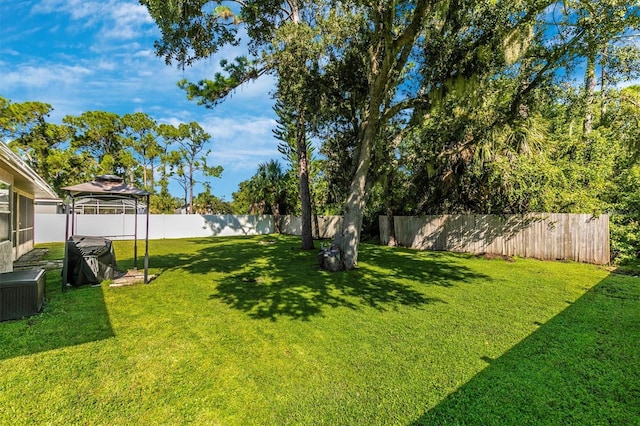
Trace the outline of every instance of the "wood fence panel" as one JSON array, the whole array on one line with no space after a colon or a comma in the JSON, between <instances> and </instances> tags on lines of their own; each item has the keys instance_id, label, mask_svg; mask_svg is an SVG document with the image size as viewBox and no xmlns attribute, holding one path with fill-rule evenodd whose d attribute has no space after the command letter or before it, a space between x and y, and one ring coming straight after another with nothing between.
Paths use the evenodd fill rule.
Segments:
<instances>
[{"instance_id":1,"label":"wood fence panel","mask_svg":"<svg viewBox=\"0 0 640 426\"><path fill-rule=\"evenodd\" d=\"M543 214L509 215L450 215L413 217L403 216L395 216L395 227L396 237L400 245L425 250L439 250L480 254L485 253L512 256L530 257L547 260L568 260L607 265L610 261L609 218L606 214L597 217L587 214ZM386 216L381 216L379 220L382 244L386 244L388 240L388 226Z\"/></svg>"},{"instance_id":2,"label":"wood fence panel","mask_svg":"<svg viewBox=\"0 0 640 426\"><path fill-rule=\"evenodd\" d=\"M334 239L335 237L340 231L342 227L342 216L318 216L318 222L319 234L316 238L327 239Z\"/></svg>"}]
</instances>

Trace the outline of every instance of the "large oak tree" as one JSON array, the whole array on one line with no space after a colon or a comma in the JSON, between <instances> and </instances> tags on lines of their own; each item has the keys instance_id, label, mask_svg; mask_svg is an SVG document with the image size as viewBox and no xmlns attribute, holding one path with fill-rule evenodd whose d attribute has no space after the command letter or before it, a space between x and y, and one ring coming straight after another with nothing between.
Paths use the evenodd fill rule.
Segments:
<instances>
[{"instance_id":1,"label":"large oak tree","mask_svg":"<svg viewBox=\"0 0 640 426\"><path fill-rule=\"evenodd\" d=\"M381 162L388 161L386 145L404 132L407 125L418 126L434 110L450 104L443 102L451 93L458 93L478 110L482 108L493 82L503 77L510 79L511 84L499 102L490 105L498 110L479 130L484 133L524 115L534 90L575 57L589 32L587 23L578 22L575 31L559 32L550 16L553 5L575 7L574 3L547 1L392 1L254 1L234 2L236 10L220 5L226 2L194 1L166 2L146 0L146 4L163 32L163 39L158 45L158 53L168 58L178 58L183 63L213 55L225 44L238 42L238 28L235 23L242 21L250 38L249 46L255 57L259 68L229 67L230 81L218 75L214 83L229 86L255 76L258 68L276 70L280 79L288 77L307 98L318 100L318 109L304 109L309 113L333 118L338 138L351 148L342 154L350 160L347 191L343 209L344 221L342 242L343 262L346 269L356 268L359 240L364 210ZM447 154L456 156L481 139L482 134L462 132ZM298 57L287 55L286 46L296 45L292 41L306 40L310 55ZM220 92L219 88L207 84L186 87L202 99ZM292 16L300 18L292 30L286 25ZM301 82L300 75L310 76ZM631 16L638 12L631 7ZM577 15L567 14L567 20Z\"/></svg>"}]
</instances>

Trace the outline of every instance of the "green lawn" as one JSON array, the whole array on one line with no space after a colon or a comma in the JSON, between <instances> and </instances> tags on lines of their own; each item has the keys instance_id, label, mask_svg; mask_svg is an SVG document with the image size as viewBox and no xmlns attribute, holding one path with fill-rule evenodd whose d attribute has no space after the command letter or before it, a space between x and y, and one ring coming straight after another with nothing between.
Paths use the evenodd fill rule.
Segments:
<instances>
[{"instance_id":1,"label":"green lawn","mask_svg":"<svg viewBox=\"0 0 640 426\"><path fill-rule=\"evenodd\" d=\"M640 278L615 274L591 265L518 259L514 262L448 253L421 252L362 244L358 270L332 274L316 269L316 252L300 252L297 238L280 236L168 240L150 241L151 272L160 276L149 284L118 288L82 287L61 293L59 270L47 274L47 304L43 313L27 319L0 323L0 424L238 424L371 425L446 424L482 425L529 424L640 424ZM132 267L132 242L114 242L120 269ZM51 257L61 257L63 245L48 245Z\"/></svg>"}]
</instances>

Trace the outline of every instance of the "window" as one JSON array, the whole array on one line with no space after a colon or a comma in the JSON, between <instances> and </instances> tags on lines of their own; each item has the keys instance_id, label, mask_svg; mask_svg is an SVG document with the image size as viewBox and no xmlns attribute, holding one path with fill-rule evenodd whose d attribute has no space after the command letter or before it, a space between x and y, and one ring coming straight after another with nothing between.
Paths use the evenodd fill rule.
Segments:
<instances>
[{"instance_id":1,"label":"window","mask_svg":"<svg viewBox=\"0 0 640 426\"><path fill-rule=\"evenodd\" d=\"M0 181L0 241L5 241L10 239L11 233L11 211L10 207L11 193L11 186L4 182Z\"/></svg>"},{"instance_id":2,"label":"window","mask_svg":"<svg viewBox=\"0 0 640 426\"><path fill-rule=\"evenodd\" d=\"M14 192L13 198L14 204L14 210L13 215L14 219L13 228L14 235L13 242L14 247L16 247L34 239L34 204L32 199L20 194Z\"/></svg>"},{"instance_id":3,"label":"window","mask_svg":"<svg viewBox=\"0 0 640 426\"><path fill-rule=\"evenodd\" d=\"M33 200L22 195L19 195L20 205L18 213L20 217L19 240L21 244L34 239L34 207Z\"/></svg>"}]
</instances>

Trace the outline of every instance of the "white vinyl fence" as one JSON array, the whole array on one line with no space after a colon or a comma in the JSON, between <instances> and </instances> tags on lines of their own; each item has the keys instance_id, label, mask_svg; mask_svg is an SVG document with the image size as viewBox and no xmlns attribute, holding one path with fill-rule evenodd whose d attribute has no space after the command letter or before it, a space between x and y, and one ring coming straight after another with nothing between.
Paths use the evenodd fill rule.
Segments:
<instances>
[{"instance_id":1,"label":"white vinyl fence","mask_svg":"<svg viewBox=\"0 0 640 426\"><path fill-rule=\"evenodd\" d=\"M149 239L181 238L219 236L235 236L269 234L274 232L273 217L268 215L149 215ZM78 214L75 218L75 228L69 235L105 236L114 239L133 239L136 227L136 215L130 214L121 214L117 215L107 214L96 215L90 214L84 215ZM66 222L66 216L62 214L35 214L35 243L64 242ZM137 215L137 233L138 239L144 239L146 234L146 215ZM69 217L70 225L73 218Z\"/></svg>"},{"instance_id":2,"label":"white vinyl fence","mask_svg":"<svg viewBox=\"0 0 640 426\"><path fill-rule=\"evenodd\" d=\"M150 215L149 228L149 238L153 239L253 235L272 234L275 230L272 215ZM133 239L134 235L136 216L131 214L85 214L77 214L75 218L75 229L69 235L105 236L114 239ZM35 223L35 243L62 242L65 236L66 216L61 214L36 214ZM341 216L319 216L316 230L315 221L312 227L314 238L331 239L338 233L342 222ZM293 216L280 216L280 227L282 234L301 235L301 218ZM146 215L137 215L138 238L143 239L145 235ZM71 227L72 218L70 217L69 222Z\"/></svg>"}]
</instances>

